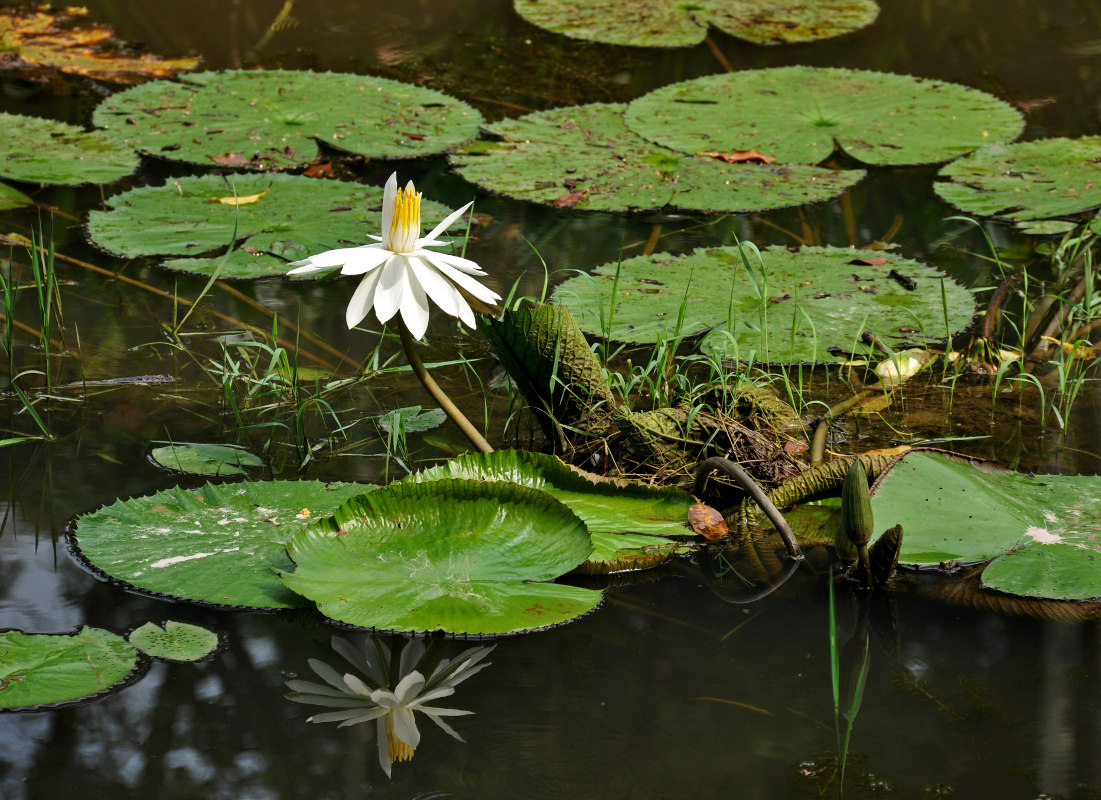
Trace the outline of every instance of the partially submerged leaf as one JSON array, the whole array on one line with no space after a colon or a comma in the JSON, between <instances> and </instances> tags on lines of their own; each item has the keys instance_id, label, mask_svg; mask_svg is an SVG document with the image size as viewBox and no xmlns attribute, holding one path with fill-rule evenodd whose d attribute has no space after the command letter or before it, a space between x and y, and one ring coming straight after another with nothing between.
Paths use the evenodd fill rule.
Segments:
<instances>
[{"instance_id":1,"label":"partially submerged leaf","mask_svg":"<svg viewBox=\"0 0 1101 800\"><path fill-rule=\"evenodd\" d=\"M127 176L136 170L139 160L133 152L99 131L86 132L81 128L58 121L0 112L0 128L5 133L0 139L0 176L31 183L72 185L109 183Z\"/></svg>"},{"instance_id":2,"label":"partially submerged leaf","mask_svg":"<svg viewBox=\"0 0 1101 800\"><path fill-rule=\"evenodd\" d=\"M34 202L32 198L14 188L0 182L0 211L2 211L29 205L33 205Z\"/></svg>"}]
</instances>

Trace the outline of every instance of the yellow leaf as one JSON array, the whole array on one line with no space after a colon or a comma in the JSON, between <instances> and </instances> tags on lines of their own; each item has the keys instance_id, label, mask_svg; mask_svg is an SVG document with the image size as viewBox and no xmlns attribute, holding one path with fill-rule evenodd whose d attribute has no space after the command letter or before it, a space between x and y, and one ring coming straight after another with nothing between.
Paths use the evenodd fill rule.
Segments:
<instances>
[{"instance_id":1,"label":"yellow leaf","mask_svg":"<svg viewBox=\"0 0 1101 800\"><path fill-rule=\"evenodd\" d=\"M1097 357L1097 350L1089 345L1087 341L1081 340L1073 344L1048 336L1042 336L1041 339L1057 345L1068 355L1076 359L1082 358L1091 359Z\"/></svg>"},{"instance_id":2,"label":"yellow leaf","mask_svg":"<svg viewBox=\"0 0 1101 800\"><path fill-rule=\"evenodd\" d=\"M261 193L245 196L239 196L217 197L210 198L210 202L215 202L232 206L238 206L250 204L258 202L269 190L265 190Z\"/></svg>"}]
</instances>

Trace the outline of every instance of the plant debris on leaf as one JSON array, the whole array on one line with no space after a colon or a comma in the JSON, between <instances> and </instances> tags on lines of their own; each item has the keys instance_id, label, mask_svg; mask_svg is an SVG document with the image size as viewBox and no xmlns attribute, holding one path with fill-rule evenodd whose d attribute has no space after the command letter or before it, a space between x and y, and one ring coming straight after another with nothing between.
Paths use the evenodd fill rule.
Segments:
<instances>
[{"instance_id":1,"label":"plant debris on leaf","mask_svg":"<svg viewBox=\"0 0 1101 800\"><path fill-rule=\"evenodd\" d=\"M5 133L0 139L0 176L31 183L70 185L109 183L128 176L137 169L140 160L133 151L118 143L101 131L86 132L81 128L54 120L0 112L0 128Z\"/></svg>"}]
</instances>

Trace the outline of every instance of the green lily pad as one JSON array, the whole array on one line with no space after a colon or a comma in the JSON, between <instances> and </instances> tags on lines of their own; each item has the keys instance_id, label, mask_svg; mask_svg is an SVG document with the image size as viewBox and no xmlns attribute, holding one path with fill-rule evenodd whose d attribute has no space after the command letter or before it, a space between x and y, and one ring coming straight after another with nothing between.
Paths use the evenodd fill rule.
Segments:
<instances>
[{"instance_id":1,"label":"green lily pad","mask_svg":"<svg viewBox=\"0 0 1101 800\"><path fill-rule=\"evenodd\" d=\"M422 432L436 428L443 424L447 418L446 412L438 408L423 410L420 405L400 408L384 413L377 418L378 425L384 432L391 433L398 431L406 433Z\"/></svg>"},{"instance_id":2,"label":"green lily pad","mask_svg":"<svg viewBox=\"0 0 1101 800\"><path fill-rule=\"evenodd\" d=\"M591 532L593 547L593 551L585 562L574 570L581 574L608 574L647 569L669 562L679 554L690 551L691 545L684 542L661 540L652 535L599 532Z\"/></svg>"},{"instance_id":3,"label":"green lily pad","mask_svg":"<svg viewBox=\"0 0 1101 800\"><path fill-rule=\"evenodd\" d=\"M901 523L904 533L900 563L919 566L938 565L948 562L968 563L994 559L981 575L984 586L1023 596L1077 600L1101 597L1101 508L1096 499L1101 489L1101 478L1094 476L1025 475L1020 473L993 471L941 453L914 451L903 456L873 487L872 505L877 528Z\"/></svg>"},{"instance_id":4,"label":"green lily pad","mask_svg":"<svg viewBox=\"0 0 1101 800\"><path fill-rule=\"evenodd\" d=\"M189 443L174 443L167 446L153 449L149 457L157 464L172 471L207 476L224 476L245 474L245 467L261 467L263 463L261 459L243 448L229 445Z\"/></svg>"},{"instance_id":5,"label":"green lily pad","mask_svg":"<svg viewBox=\"0 0 1101 800\"><path fill-rule=\"evenodd\" d=\"M149 656L171 661L186 662L198 661L213 652L218 644L218 634L204 627L169 620L161 627L149 621L130 633L127 640Z\"/></svg>"},{"instance_id":6,"label":"green lily pad","mask_svg":"<svg viewBox=\"0 0 1101 800\"><path fill-rule=\"evenodd\" d=\"M726 163L716 158L682 154L654 145L628 130L623 118L625 104L591 104L582 106L541 111L492 124L489 129L500 141L477 141L450 156L453 167L467 180L491 191L519 199L582 210L648 210L667 206L700 211L754 211L806 204L836 197L864 176L861 170L836 171L803 165Z\"/></svg>"},{"instance_id":7,"label":"green lily pad","mask_svg":"<svg viewBox=\"0 0 1101 800\"><path fill-rule=\"evenodd\" d=\"M287 548L296 570L281 576L288 587L316 602L319 610L330 618L355 626L396 631L440 631L473 635L503 635L535 630L565 623L594 610L602 600L601 592L546 582L571 570L587 558L593 547L584 523L565 506L546 493L510 483L451 480L426 483L397 483L348 501L331 516L296 535Z\"/></svg>"},{"instance_id":8,"label":"green lily pad","mask_svg":"<svg viewBox=\"0 0 1101 800\"><path fill-rule=\"evenodd\" d=\"M411 158L447 151L477 136L483 117L472 107L438 91L378 77L297 71L268 70L190 73L184 81L153 81L111 96L98 105L93 116L96 125L106 130L118 141L140 151L171 160L239 168L283 169L304 164L318 156L318 142L350 153L376 158Z\"/></svg>"},{"instance_id":9,"label":"green lily pad","mask_svg":"<svg viewBox=\"0 0 1101 800\"><path fill-rule=\"evenodd\" d=\"M941 282L952 334L966 327L975 314L975 303L969 291L933 268L888 252L806 247L794 252L775 245L761 252L765 275L755 254L745 251L753 272L746 272L738 246L705 249L681 256L655 253L597 267L592 274L573 277L556 287L552 302L568 306L584 331L625 342L651 343L677 334L692 335L712 330L701 346L733 359L747 359L752 350L757 361L797 363L846 360L849 352L867 350L860 342L861 332L867 328L892 347L946 338ZM889 274L893 271L916 287L910 291ZM616 289L614 314L610 302L613 284Z\"/></svg>"},{"instance_id":10,"label":"green lily pad","mask_svg":"<svg viewBox=\"0 0 1101 800\"><path fill-rule=\"evenodd\" d=\"M190 601L223 606L270 609L303 606L303 601L284 587L274 570L291 568L285 552L285 543L312 520L332 513L343 502L374 487L364 484L341 483L327 485L317 481L273 481L207 485L194 490L176 487L145 497L122 500L78 518L74 527L73 553L104 574L144 591Z\"/></svg>"},{"instance_id":11,"label":"green lily pad","mask_svg":"<svg viewBox=\"0 0 1101 800\"><path fill-rule=\"evenodd\" d=\"M34 200L27 195L10 186L0 183L0 211L21 207L34 204Z\"/></svg>"},{"instance_id":12,"label":"green lily pad","mask_svg":"<svg viewBox=\"0 0 1101 800\"><path fill-rule=\"evenodd\" d=\"M40 708L94 697L131 679L139 670L139 657L137 649L121 637L106 630L84 627L79 633L70 635L48 634L29 634L12 630L0 633L0 709Z\"/></svg>"},{"instance_id":13,"label":"green lily pad","mask_svg":"<svg viewBox=\"0 0 1101 800\"><path fill-rule=\"evenodd\" d=\"M140 159L131 149L121 145L102 131L85 132L82 128L53 120L0 112L0 127L5 133L0 139L0 176L31 183L70 185L109 183L128 176L136 170Z\"/></svg>"},{"instance_id":14,"label":"green lily pad","mask_svg":"<svg viewBox=\"0 0 1101 800\"><path fill-rule=\"evenodd\" d=\"M209 275L224 260L219 276L229 279L251 279L287 273L287 262L346 244L368 244L367 234L379 234L383 189L353 183L279 174L238 173L225 176L212 175L175 179L164 186L136 188L108 199L109 211L90 211L85 231L93 243L112 254L128 258L147 257L162 259L162 266L174 270ZM432 227L451 211L441 204L426 200L422 201L422 224ZM228 258L210 254L224 251L237 235L237 245Z\"/></svg>"},{"instance_id":15,"label":"green lily pad","mask_svg":"<svg viewBox=\"0 0 1101 800\"><path fill-rule=\"evenodd\" d=\"M573 38L628 46L673 47L697 45L705 40L709 24L735 37L759 44L792 43L822 39L848 33L872 24L880 9L873 0L819 0L809 3L804 0L699 0L689 3L682 0L645 0L627 3L616 0L513 0L517 12L532 24Z\"/></svg>"},{"instance_id":16,"label":"green lily pad","mask_svg":"<svg viewBox=\"0 0 1101 800\"><path fill-rule=\"evenodd\" d=\"M947 179L934 185L937 194L949 203L970 214L1008 218L1016 220L1038 220L1080 213L1101 206L1101 136L1077 139L1055 138L1012 144L997 144L986 147L940 170L940 176Z\"/></svg>"},{"instance_id":17,"label":"green lily pad","mask_svg":"<svg viewBox=\"0 0 1101 800\"><path fill-rule=\"evenodd\" d=\"M692 499L688 494L674 487L655 487L623 480L603 479L568 466L554 456L518 450L499 450L492 453L468 453L437 466L414 473L404 479L402 483L415 483L454 478L510 482L546 492L567 506L582 519L592 534L627 532L661 536L691 535L685 526Z\"/></svg>"},{"instance_id":18,"label":"green lily pad","mask_svg":"<svg viewBox=\"0 0 1101 800\"><path fill-rule=\"evenodd\" d=\"M956 84L901 75L844 69L797 66L712 75L665 86L630 103L624 117L628 128L651 142L685 153L755 150L782 163L817 164L828 158L837 146L866 164L898 165L932 163L956 158L991 142L1012 140L1023 130L1023 118L1012 106L986 93Z\"/></svg>"}]
</instances>

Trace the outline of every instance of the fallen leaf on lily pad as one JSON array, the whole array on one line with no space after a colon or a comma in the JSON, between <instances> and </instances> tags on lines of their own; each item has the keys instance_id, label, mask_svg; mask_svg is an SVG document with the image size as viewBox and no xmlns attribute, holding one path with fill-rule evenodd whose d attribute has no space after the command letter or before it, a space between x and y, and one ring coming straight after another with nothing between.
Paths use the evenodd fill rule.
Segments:
<instances>
[{"instance_id":1,"label":"fallen leaf on lily pad","mask_svg":"<svg viewBox=\"0 0 1101 800\"><path fill-rule=\"evenodd\" d=\"M716 158L727 163L750 163L769 164L775 162L776 159L772 156L760 153L755 150L739 150L727 153L723 152L697 152L696 155Z\"/></svg>"},{"instance_id":2,"label":"fallen leaf on lily pad","mask_svg":"<svg viewBox=\"0 0 1101 800\"><path fill-rule=\"evenodd\" d=\"M234 206L240 206L255 203L268 193L268 188L263 191L258 193L245 196L237 196L237 195L221 197L212 197L209 201Z\"/></svg>"}]
</instances>

